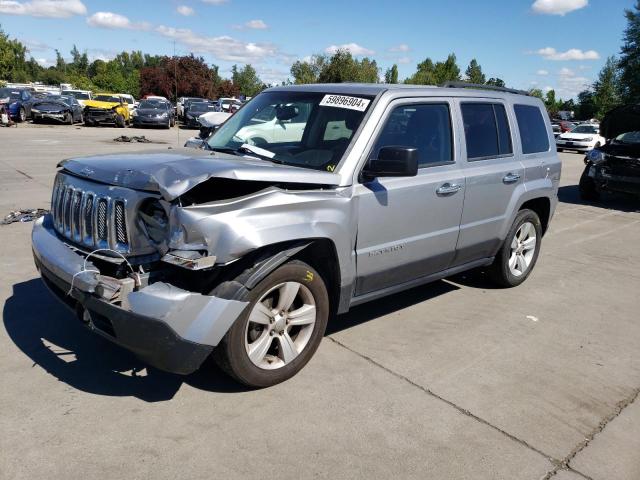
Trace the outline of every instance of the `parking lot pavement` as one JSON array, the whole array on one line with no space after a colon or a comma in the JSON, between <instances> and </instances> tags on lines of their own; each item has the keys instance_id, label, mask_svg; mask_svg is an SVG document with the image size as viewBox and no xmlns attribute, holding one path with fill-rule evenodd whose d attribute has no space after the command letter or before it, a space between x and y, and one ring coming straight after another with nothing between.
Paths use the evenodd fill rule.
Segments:
<instances>
[{"instance_id":1,"label":"parking lot pavement","mask_svg":"<svg viewBox=\"0 0 640 480\"><path fill-rule=\"evenodd\" d=\"M521 286L510 290L494 289L481 272L465 274L361 306L334 321L311 364L290 381L266 390L245 391L211 366L185 378L147 369L131 355L83 329L45 290L33 266L29 243L30 223L0 227L0 289L4 330L0 334L0 468L5 478L202 478L206 477L249 478L277 477L503 479L640 479L640 361L637 354L640 343L639 301L640 281L640 214L636 200L608 198L595 205L580 202L576 184L583 166L581 154L564 153L559 205L533 275ZM0 215L20 207L47 207L56 163L68 156L168 148L181 144L192 132L152 130L20 126L15 129L0 129ZM112 137L142 133L159 144L114 144Z\"/></svg>"}]
</instances>

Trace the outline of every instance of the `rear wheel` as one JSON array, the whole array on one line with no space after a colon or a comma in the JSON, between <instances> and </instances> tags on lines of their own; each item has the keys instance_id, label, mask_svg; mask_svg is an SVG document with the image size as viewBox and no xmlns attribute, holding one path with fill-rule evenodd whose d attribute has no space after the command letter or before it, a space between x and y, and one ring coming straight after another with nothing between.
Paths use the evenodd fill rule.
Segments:
<instances>
[{"instance_id":1,"label":"rear wheel","mask_svg":"<svg viewBox=\"0 0 640 480\"><path fill-rule=\"evenodd\" d=\"M565 151L561 148L557 148L557 152L561 153L561 152Z\"/></svg>"},{"instance_id":2,"label":"rear wheel","mask_svg":"<svg viewBox=\"0 0 640 480\"><path fill-rule=\"evenodd\" d=\"M267 387L288 379L302 369L314 354L324 334L329 314L329 299L324 281L314 269L305 263L294 260L283 265L263 279L255 288L247 292L244 299L249 305L227 333L214 352L214 357L221 368L240 382L253 387Z\"/></svg>"},{"instance_id":3,"label":"rear wheel","mask_svg":"<svg viewBox=\"0 0 640 480\"><path fill-rule=\"evenodd\" d=\"M502 246L489 269L490 276L499 285L505 287L514 287L525 281L535 265L539 254L541 244L542 230L540 219L534 211L528 209L524 209L518 212Z\"/></svg>"},{"instance_id":4,"label":"rear wheel","mask_svg":"<svg viewBox=\"0 0 640 480\"><path fill-rule=\"evenodd\" d=\"M25 122L27 118L25 109L23 108L25 107L21 107L19 111L19 121L21 122Z\"/></svg>"},{"instance_id":5,"label":"rear wheel","mask_svg":"<svg viewBox=\"0 0 640 480\"><path fill-rule=\"evenodd\" d=\"M600 194L595 183L594 179L588 176L588 173L592 165L588 164L583 171L579 181L579 192L581 199L589 201L599 200Z\"/></svg>"}]
</instances>

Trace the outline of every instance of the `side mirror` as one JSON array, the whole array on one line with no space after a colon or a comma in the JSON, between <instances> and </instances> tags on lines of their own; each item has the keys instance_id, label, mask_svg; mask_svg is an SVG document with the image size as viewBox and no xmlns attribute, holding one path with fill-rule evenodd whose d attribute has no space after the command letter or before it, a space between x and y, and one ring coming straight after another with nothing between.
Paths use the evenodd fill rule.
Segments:
<instances>
[{"instance_id":1,"label":"side mirror","mask_svg":"<svg viewBox=\"0 0 640 480\"><path fill-rule=\"evenodd\" d=\"M377 159L371 159L362 172L364 179L372 179L378 177L411 177L417 175L418 167L418 153L417 149L412 147L392 146L388 146L380 149Z\"/></svg>"}]
</instances>

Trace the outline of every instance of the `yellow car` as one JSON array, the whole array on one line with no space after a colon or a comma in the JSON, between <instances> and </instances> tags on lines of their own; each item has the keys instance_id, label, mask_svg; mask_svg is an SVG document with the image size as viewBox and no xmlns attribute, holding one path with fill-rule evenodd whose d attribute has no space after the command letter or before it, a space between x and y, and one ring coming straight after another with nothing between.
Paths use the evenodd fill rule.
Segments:
<instances>
[{"instance_id":1,"label":"yellow car","mask_svg":"<svg viewBox=\"0 0 640 480\"><path fill-rule=\"evenodd\" d=\"M85 106L83 113L85 125L90 126L107 123L114 124L118 127L123 128L130 123L131 119L127 101L124 98L117 94L100 93L95 95L92 100L87 100L84 102Z\"/></svg>"}]
</instances>

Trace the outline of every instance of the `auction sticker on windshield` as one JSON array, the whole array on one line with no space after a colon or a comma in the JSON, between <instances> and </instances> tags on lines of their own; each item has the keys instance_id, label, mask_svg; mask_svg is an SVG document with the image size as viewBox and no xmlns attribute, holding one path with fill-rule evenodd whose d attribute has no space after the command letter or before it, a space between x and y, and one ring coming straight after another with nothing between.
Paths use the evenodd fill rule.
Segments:
<instances>
[{"instance_id":1,"label":"auction sticker on windshield","mask_svg":"<svg viewBox=\"0 0 640 480\"><path fill-rule=\"evenodd\" d=\"M370 103L369 99L348 96L338 95L325 95L321 102L318 104L321 106L326 106L350 109L360 111L364 111Z\"/></svg>"}]
</instances>

